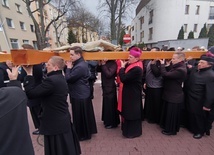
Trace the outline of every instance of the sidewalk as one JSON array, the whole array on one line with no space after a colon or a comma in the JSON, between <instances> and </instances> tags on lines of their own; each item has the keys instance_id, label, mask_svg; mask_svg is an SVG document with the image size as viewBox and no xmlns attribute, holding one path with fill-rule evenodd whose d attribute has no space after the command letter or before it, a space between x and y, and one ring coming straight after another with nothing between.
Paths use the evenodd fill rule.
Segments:
<instances>
[{"instance_id":1,"label":"sidewalk","mask_svg":"<svg viewBox=\"0 0 214 155\"><path fill-rule=\"evenodd\" d=\"M94 93L95 97L93 101L95 115L97 123L98 133L93 136L91 140L85 141L80 142L82 151L82 155L214 155L214 129L211 130L211 136L205 136L198 140L192 138L192 134L185 129L181 128L179 133L175 136L166 136L161 133L161 128L157 125L149 124L145 121L142 122L143 127L143 131L142 136L137 138L131 139L127 139L123 137L121 131L120 126L115 129L105 129L101 120L102 100L102 93L100 83L96 83L94 87L95 89ZM44 148L37 143L43 143L43 136L38 136L32 135L32 139L35 152L35 155L44 155ZM31 117L29 112L28 114L30 127L30 132L34 131Z\"/></svg>"}]
</instances>

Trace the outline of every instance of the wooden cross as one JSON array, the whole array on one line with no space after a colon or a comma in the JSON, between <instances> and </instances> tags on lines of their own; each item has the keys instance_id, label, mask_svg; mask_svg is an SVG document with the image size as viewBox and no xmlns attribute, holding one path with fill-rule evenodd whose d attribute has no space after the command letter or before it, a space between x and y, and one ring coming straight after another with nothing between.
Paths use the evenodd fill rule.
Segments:
<instances>
[{"instance_id":1,"label":"wooden cross","mask_svg":"<svg viewBox=\"0 0 214 155\"><path fill-rule=\"evenodd\" d=\"M18 50L11 50L11 54L0 54L0 62L5 62L6 60L10 60L16 65L32 65L37 64L48 61L50 57L55 55L63 57L66 61L70 59L70 54L69 52L61 53L56 53L52 51L42 51L29 49L29 50L24 49L20 49ZM123 52L125 51L105 51L101 52L83 52L83 56L85 60L104 60L102 59L115 60L120 59L125 60L127 59L129 55L129 51ZM149 59L171 59L173 54L176 51L154 51L156 52L148 51L143 51L141 57L142 60ZM187 51L189 52L184 52L187 59L189 57L196 58L200 58L201 55L207 53L204 51Z\"/></svg>"}]
</instances>

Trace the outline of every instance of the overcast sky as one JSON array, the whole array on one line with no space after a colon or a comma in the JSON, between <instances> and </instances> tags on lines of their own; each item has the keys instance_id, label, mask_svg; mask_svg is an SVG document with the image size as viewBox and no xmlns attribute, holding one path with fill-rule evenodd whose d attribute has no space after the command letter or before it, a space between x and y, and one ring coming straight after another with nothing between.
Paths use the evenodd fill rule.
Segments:
<instances>
[{"instance_id":1,"label":"overcast sky","mask_svg":"<svg viewBox=\"0 0 214 155\"><path fill-rule=\"evenodd\" d=\"M90 9L88 10L94 14L97 14L98 12L97 11L97 7L100 0L82 0L83 3L87 9Z\"/></svg>"},{"instance_id":2,"label":"overcast sky","mask_svg":"<svg viewBox=\"0 0 214 155\"><path fill-rule=\"evenodd\" d=\"M91 12L95 15L98 16L99 12L97 8L100 0L81 0L85 7ZM135 10L134 8L132 12L129 12L129 15L130 17L127 16L127 20L122 22L125 22L126 25L131 25L131 22L135 15Z\"/></svg>"}]
</instances>

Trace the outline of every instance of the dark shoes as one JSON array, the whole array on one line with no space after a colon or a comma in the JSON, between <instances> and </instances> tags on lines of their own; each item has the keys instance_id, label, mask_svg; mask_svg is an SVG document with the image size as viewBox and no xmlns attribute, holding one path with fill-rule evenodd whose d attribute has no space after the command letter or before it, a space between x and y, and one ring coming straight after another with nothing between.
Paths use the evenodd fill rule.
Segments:
<instances>
[{"instance_id":1,"label":"dark shoes","mask_svg":"<svg viewBox=\"0 0 214 155\"><path fill-rule=\"evenodd\" d=\"M194 133L193 138L197 139L201 139L204 135L205 134L195 134ZM204 133L208 136L210 136L210 131L209 130Z\"/></svg>"},{"instance_id":2,"label":"dark shoes","mask_svg":"<svg viewBox=\"0 0 214 155\"><path fill-rule=\"evenodd\" d=\"M168 132L164 130L163 129L162 134L167 135L176 135L176 133L174 133Z\"/></svg>"},{"instance_id":3,"label":"dark shoes","mask_svg":"<svg viewBox=\"0 0 214 155\"><path fill-rule=\"evenodd\" d=\"M110 125L109 126L105 126L106 129L110 129L114 127Z\"/></svg>"},{"instance_id":4,"label":"dark shoes","mask_svg":"<svg viewBox=\"0 0 214 155\"><path fill-rule=\"evenodd\" d=\"M203 135L201 134L195 134L194 133L193 138L198 139L202 138Z\"/></svg>"},{"instance_id":5,"label":"dark shoes","mask_svg":"<svg viewBox=\"0 0 214 155\"><path fill-rule=\"evenodd\" d=\"M34 135L40 135L40 134L39 130L37 130L31 133Z\"/></svg>"},{"instance_id":6,"label":"dark shoes","mask_svg":"<svg viewBox=\"0 0 214 155\"><path fill-rule=\"evenodd\" d=\"M105 128L108 129L117 128L117 126L107 125L105 125Z\"/></svg>"}]
</instances>

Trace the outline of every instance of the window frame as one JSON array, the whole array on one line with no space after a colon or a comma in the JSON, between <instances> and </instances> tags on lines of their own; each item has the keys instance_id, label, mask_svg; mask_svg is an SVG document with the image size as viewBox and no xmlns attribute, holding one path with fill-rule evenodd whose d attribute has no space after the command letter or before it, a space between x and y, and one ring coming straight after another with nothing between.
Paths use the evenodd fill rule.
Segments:
<instances>
[{"instance_id":1,"label":"window frame","mask_svg":"<svg viewBox=\"0 0 214 155\"><path fill-rule=\"evenodd\" d=\"M19 44L18 39L12 38L10 38L10 41L12 49L19 49Z\"/></svg>"},{"instance_id":2,"label":"window frame","mask_svg":"<svg viewBox=\"0 0 214 155\"><path fill-rule=\"evenodd\" d=\"M21 5L20 5L16 3L15 2L16 10L17 12L22 14L22 12Z\"/></svg>"},{"instance_id":3,"label":"window frame","mask_svg":"<svg viewBox=\"0 0 214 155\"><path fill-rule=\"evenodd\" d=\"M150 28L149 29L149 36L148 40L152 40L153 38L153 27L152 27Z\"/></svg>"},{"instance_id":4,"label":"window frame","mask_svg":"<svg viewBox=\"0 0 214 155\"><path fill-rule=\"evenodd\" d=\"M24 30L25 32L26 28L25 23L21 21L20 22L20 26L21 30Z\"/></svg>"},{"instance_id":5,"label":"window frame","mask_svg":"<svg viewBox=\"0 0 214 155\"><path fill-rule=\"evenodd\" d=\"M196 10L195 14L198 15L199 15L200 11L200 5L196 5Z\"/></svg>"},{"instance_id":6,"label":"window frame","mask_svg":"<svg viewBox=\"0 0 214 155\"><path fill-rule=\"evenodd\" d=\"M193 32L197 32L198 28L198 24L194 24Z\"/></svg>"},{"instance_id":7,"label":"window frame","mask_svg":"<svg viewBox=\"0 0 214 155\"><path fill-rule=\"evenodd\" d=\"M15 28L13 21L11 18L7 18L6 16L6 22L8 27L11 28ZM9 25L9 23L10 23L10 24ZM10 25L11 25L11 26L10 27Z\"/></svg>"},{"instance_id":8,"label":"window frame","mask_svg":"<svg viewBox=\"0 0 214 155\"><path fill-rule=\"evenodd\" d=\"M149 13L149 22L147 23L152 24L153 22L154 11L152 9Z\"/></svg>"},{"instance_id":9,"label":"window frame","mask_svg":"<svg viewBox=\"0 0 214 155\"><path fill-rule=\"evenodd\" d=\"M189 13L190 5L186 5L185 8L185 15L188 15Z\"/></svg>"},{"instance_id":10,"label":"window frame","mask_svg":"<svg viewBox=\"0 0 214 155\"><path fill-rule=\"evenodd\" d=\"M184 33L187 33L188 29L188 24L184 24Z\"/></svg>"},{"instance_id":11,"label":"window frame","mask_svg":"<svg viewBox=\"0 0 214 155\"><path fill-rule=\"evenodd\" d=\"M32 24L30 24L30 26L31 32L35 32L35 26Z\"/></svg>"},{"instance_id":12,"label":"window frame","mask_svg":"<svg viewBox=\"0 0 214 155\"><path fill-rule=\"evenodd\" d=\"M214 20L214 6L210 6L209 17L208 19L210 20Z\"/></svg>"},{"instance_id":13,"label":"window frame","mask_svg":"<svg viewBox=\"0 0 214 155\"><path fill-rule=\"evenodd\" d=\"M2 0L2 6L9 8L9 1L7 0Z\"/></svg>"}]
</instances>

